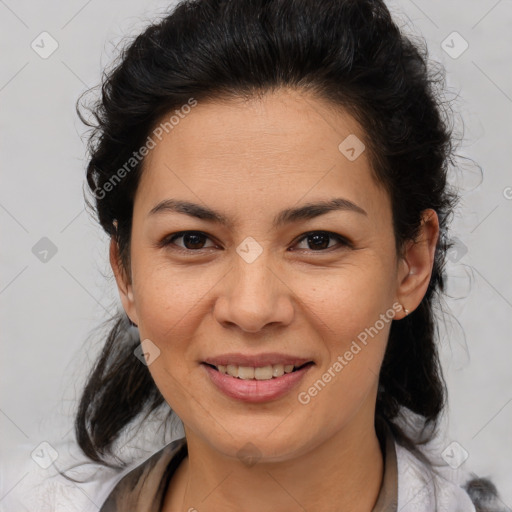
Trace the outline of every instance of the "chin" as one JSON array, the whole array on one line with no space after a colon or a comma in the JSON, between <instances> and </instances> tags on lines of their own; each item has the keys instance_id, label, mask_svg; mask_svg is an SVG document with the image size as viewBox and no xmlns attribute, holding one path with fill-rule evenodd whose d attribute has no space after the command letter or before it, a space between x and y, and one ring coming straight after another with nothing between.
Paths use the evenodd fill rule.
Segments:
<instances>
[{"instance_id":1,"label":"chin","mask_svg":"<svg viewBox=\"0 0 512 512\"><path fill-rule=\"evenodd\" d=\"M285 426L281 429L275 421L271 426L255 431L254 427L247 428L246 430L239 428L229 436L221 427L213 432L210 428L202 434L204 441L212 448L226 457L238 459L246 466L253 466L256 462L261 463L265 462L272 463L291 460L306 453L316 445L315 439L308 435L304 428L298 428L296 435Z\"/></svg>"}]
</instances>

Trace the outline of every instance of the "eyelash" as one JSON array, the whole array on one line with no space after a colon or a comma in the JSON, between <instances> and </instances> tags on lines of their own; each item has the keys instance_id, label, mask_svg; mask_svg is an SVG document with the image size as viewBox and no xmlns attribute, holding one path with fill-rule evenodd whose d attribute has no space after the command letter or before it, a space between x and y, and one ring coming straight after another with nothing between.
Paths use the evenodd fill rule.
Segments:
<instances>
[{"instance_id":1,"label":"eyelash","mask_svg":"<svg viewBox=\"0 0 512 512\"><path fill-rule=\"evenodd\" d=\"M162 248L165 247L167 248L174 245L173 250L184 253L191 253L195 252L199 253L206 249L210 249L210 247L198 249L189 249L177 246L172 242L188 234L200 235L210 239L210 238L207 234L200 231L183 231L170 235L169 235L162 239L158 246ZM305 240L309 237L315 235L325 235L338 241L343 247L353 248L353 244L348 240L342 236L332 232L326 231L311 231L300 236L294 244L296 245ZM333 247L327 247L329 248L316 250L306 249L299 249L299 251L307 251L317 253L328 252Z\"/></svg>"}]
</instances>

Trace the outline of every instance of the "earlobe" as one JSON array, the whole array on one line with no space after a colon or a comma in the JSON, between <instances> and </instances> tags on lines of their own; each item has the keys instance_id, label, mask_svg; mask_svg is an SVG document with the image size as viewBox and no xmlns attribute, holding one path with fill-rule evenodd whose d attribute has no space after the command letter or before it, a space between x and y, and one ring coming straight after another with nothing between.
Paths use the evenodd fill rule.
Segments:
<instances>
[{"instance_id":1,"label":"earlobe","mask_svg":"<svg viewBox=\"0 0 512 512\"><path fill-rule=\"evenodd\" d=\"M109 255L111 267L113 271L123 308L130 319L135 325L138 325L138 321L135 308L135 304L132 285L123 266L119 256L118 242L112 237L110 243L110 248Z\"/></svg>"},{"instance_id":2,"label":"earlobe","mask_svg":"<svg viewBox=\"0 0 512 512\"><path fill-rule=\"evenodd\" d=\"M439 224L436 212L429 208L422 213L422 221L418 235L415 240L408 241L402 256L401 267L399 274L398 293L398 299L404 310L408 310L409 313L415 310L421 302L428 288L432 272L436 247L439 235Z\"/></svg>"}]
</instances>

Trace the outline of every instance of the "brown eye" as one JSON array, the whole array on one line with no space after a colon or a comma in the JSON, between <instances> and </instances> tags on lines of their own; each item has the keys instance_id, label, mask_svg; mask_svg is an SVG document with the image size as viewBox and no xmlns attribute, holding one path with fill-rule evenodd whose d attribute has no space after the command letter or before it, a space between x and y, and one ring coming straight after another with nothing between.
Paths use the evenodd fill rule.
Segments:
<instances>
[{"instance_id":1,"label":"brown eye","mask_svg":"<svg viewBox=\"0 0 512 512\"><path fill-rule=\"evenodd\" d=\"M193 251L216 246L213 244L210 246L205 246L205 242L210 239L207 235L201 232L189 231L181 232L165 238L162 242L161 246L169 246L174 245L182 249ZM175 242L182 239L181 244Z\"/></svg>"},{"instance_id":2,"label":"brown eye","mask_svg":"<svg viewBox=\"0 0 512 512\"><path fill-rule=\"evenodd\" d=\"M321 231L308 233L299 240L299 244L305 242L308 247L303 247L299 249L303 249L317 251L321 251L332 248L334 245L329 245L331 240L335 240L336 241L343 246L350 246L349 242L341 236L334 233Z\"/></svg>"}]
</instances>

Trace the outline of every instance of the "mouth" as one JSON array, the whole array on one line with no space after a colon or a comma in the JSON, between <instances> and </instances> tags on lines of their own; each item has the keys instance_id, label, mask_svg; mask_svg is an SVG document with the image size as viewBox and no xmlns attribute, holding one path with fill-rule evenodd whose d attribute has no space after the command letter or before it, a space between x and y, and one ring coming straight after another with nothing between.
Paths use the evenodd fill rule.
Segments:
<instances>
[{"instance_id":1,"label":"mouth","mask_svg":"<svg viewBox=\"0 0 512 512\"><path fill-rule=\"evenodd\" d=\"M222 374L243 380L254 380L263 381L281 378L286 374L294 373L314 364L313 361L309 361L302 364L270 364L262 366L247 366L231 364L225 365L219 364L217 365L205 362L203 364Z\"/></svg>"},{"instance_id":2,"label":"mouth","mask_svg":"<svg viewBox=\"0 0 512 512\"><path fill-rule=\"evenodd\" d=\"M300 384L311 369L316 363L312 360L288 356L274 353L251 356L240 354L228 354L203 361L200 366L204 368L209 381L216 389L229 398L248 403L261 403L273 401L287 396Z\"/></svg>"}]
</instances>

